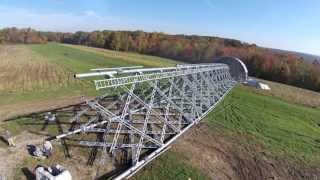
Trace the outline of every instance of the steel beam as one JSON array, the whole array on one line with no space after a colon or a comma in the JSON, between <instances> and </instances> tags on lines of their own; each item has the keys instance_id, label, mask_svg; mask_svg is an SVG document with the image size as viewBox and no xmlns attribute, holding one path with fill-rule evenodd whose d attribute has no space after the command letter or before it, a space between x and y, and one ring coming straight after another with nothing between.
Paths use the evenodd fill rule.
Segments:
<instances>
[{"instance_id":1,"label":"steel beam","mask_svg":"<svg viewBox=\"0 0 320 180\"><path fill-rule=\"evenodd\" d=\"M176 67L160 68L150 68L128 67L117 69L96 69L92 73L76 75L81 78L95 76L104 77L104 79L95 80L95 85L97 90L116 90L118 98L110 102L103 103L104 99L108 96L108 92L92 101L87 102L86 108L76 114L70 121L76 121L90 111L96 112L96 116L89 118L86 122L82 123L78 129L56 136L55 139L61 139L81 132L103 134L102 140L94 141L91 139L81 141L79 145L91 147L101 147L103 151L101 159L104 159L108 151L112 155L116 155L115 151L120 151L124 150L128 154L126 158L132 161L132 166L116 178L119 179L126 178L131 176L149 162L162 153L166 151L175 140L193 126L203 119L225 96L238 83L231 78L228 66L223 64L214 64L207 64L180 65Z\"/></svg>"}]
</instances>

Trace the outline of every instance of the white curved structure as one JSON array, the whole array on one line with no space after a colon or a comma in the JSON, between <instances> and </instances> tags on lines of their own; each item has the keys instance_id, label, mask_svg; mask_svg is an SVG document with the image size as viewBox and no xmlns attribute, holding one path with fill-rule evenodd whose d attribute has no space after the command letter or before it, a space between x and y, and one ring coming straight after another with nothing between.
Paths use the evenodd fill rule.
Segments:
<instances>
[{"instance_id":1,"label":"white curved structure","mask_svg":"<svg viewBox=\"0 0 320 180\"><path fill-rule=\"evenodd\" d=\"M213 60L214 63L221 63L226 64L228 65L230 69L230 73L234 80L238 81L239 82L246 82L248 79L248 71L246 66L240 59L233 57L221 57Z\"/></svg>"}]
</instances>

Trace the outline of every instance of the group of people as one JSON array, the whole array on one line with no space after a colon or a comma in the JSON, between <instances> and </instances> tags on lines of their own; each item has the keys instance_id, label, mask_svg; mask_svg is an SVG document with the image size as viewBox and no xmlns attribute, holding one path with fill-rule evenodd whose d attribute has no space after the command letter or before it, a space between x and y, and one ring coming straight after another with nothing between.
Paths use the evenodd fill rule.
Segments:
<instances>
[{"instance_id":1,"label":"group of people","mask_svg":"<svg viewBox=\"0 0 320 180\"><path fill-rule=\"evenodd\" d=\"M54 165L56 166L48 167L38 166L35 170L36 179L39 180L45 179L52 180L71 180L72 178L70 172L66 170L61 166L59 165ZM27 146L29 153L33 156L40 159L44 158L48 158L52 155L53 147L50 141L46 140L40 146L28 145ZM9 130L2 130L0 131L0 138L7 142L8 146L15 147L16 145L14 141L14 137ZM56 120L56 114L49 112L44 115L44 119L46 124L53 122ZM4 177L0 175L0 180L5 180L5 177Z\"/></svg>"},{"instance_id":2,"label":"group of people","mask_svg":"<svg viewBox=\"0 0 320 180\"><path fill-rule=\"evenodd\" d=\"M50 141L44 141L44 142L41 147L33 146L35 147L31 150L30 151L31 155L35 156L33 157L42 158L49 158L52 154L53 147Z\"/></svg>"}]
</instances>

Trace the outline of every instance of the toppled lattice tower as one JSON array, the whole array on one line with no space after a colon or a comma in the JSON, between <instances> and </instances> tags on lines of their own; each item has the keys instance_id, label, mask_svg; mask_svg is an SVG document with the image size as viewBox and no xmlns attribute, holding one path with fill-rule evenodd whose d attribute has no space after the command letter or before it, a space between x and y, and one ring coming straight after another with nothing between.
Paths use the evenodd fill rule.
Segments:
<instances>
[{"instance_id":1,"label":"toppled lattice tower","mask_svg":"<svg viewBox=\"0 0 320 180\"><path fill-rule=\"evenodd\" d=\"M124 158L129 163L129 167L116 178L120 179L129 177L167 149L173 141L206 116L223 98L236 84L244 75L239 73L239 77L232 77L228 65L220 63L214 63L210 64L188 64L165 68L152 68L130 67L97 69L93 69L94 72L74 75L78 78L84 78L93 76L105 78L94 81L97 90L105 90L105 94L87 102L86 105L79 109L77 114L70 120L75 126L67 133L56 136L54 139L61 139L67 136L75 135L81 132L88 133L95 133L100 135L100 139L94 140L90 139L81 141L79 145L91 147L99 147L102 151L100 159L101 163L111 163L106 161L107 155L116 158Z\"/></svg>"}]
</instances>

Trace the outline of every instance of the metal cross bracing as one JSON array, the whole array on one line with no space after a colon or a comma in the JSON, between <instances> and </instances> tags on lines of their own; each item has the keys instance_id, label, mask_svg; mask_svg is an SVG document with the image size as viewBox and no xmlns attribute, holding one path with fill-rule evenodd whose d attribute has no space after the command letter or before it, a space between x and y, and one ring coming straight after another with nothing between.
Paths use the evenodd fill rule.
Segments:
<instances>
[{"instance_id":1,"label":"metal cross bracing","mask_svg":"<svg viewBox=\"0 0 320 180\"><path fill-rule=\"evenodd\" d=\"M91 134L91 133L100 134L102 138L98 140L90 138L80 141L80 145L91 147L98 147L102 150L100 162L106 164L107 155L116 158L121 154L126 161L130 164L130 167L115 179L128 178L153 159L169 148L172 142L209 113L237 83L230 75L228 66L223 64L213 64L180 65L176 67L166 68L142 68L138 69L130 68L123 68L119 71L110 70L95 72L92 74L105 76L107 79L97 80L94 81L97 90L108 90L105 94L91 101L86 102L86 107L81 109L71 120L74 127L67 133L56 136L54 139L61 139L71 135L80 133ZM83 75L76 75L76 77L89 77L91 73ZM102 101L112 93L112 98L108 101Z\"/></svg>"}]
</instances>

